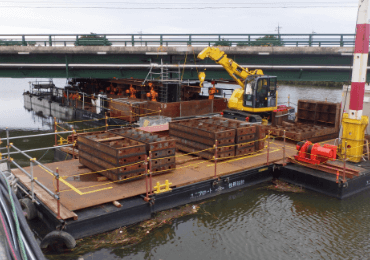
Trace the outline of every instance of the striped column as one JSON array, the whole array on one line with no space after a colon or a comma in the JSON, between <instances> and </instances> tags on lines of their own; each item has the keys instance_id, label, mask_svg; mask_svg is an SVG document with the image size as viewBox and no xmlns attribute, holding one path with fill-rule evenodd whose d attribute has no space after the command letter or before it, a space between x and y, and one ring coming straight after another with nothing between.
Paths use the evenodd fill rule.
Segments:
<instances>
[{"instance_id":1,"label":"striped column","mask_svg":"<svg viewBox=\"0 0 370 260\"><path fill-rule=\"evenodd\" d=\"M349 119L356 119L360 120L362 116L365 87L367 71L368 56L369 48L369 31L370 29L368 19L368 0L359 0L359 6L357 22L356 30L356 34L354 56L351 86L349 109Z\"/></svg>"}]
</instances>

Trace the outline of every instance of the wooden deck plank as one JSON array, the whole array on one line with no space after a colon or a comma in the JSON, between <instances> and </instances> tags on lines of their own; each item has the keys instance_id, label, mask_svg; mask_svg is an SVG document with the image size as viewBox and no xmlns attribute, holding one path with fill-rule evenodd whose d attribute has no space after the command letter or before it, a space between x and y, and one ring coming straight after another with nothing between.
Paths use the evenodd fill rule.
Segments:
<instances>
[{"instance_id":1,"label":"wooden deck plank","mask_svg":"<svg viewBox=\"0 0 370 260\"><path fill-rule=\"evenodd\" d=\"M37 197L52 211L56 214L57 212L57 201L47 192L42 188L39 185L35 184L34 187L34 192ZM21 170L15 169L17 170L13 170L13 172L26 187L30 190L31 190L31 183L30 178L20 171ZM60 209L60 214L62 219L68 219L72 218L77 219L78 217L75 213L69 210L61 204Z\"/></svg>"},{"instance_id":2,"label":"wooden deck plank","mask_svg":"<svg viewBox=\"0 0 370 260\"><path fill-rule=\"evenodd\" d=\"M61 147L60 150L68 154L73 155L73 152L74 154L76 159L77 157L78 159L79 153L78 149L74 149L74 151L73 150L73 148L71 147Z\"/></svg>"},{"instance_id":3,"label":"wooden deck plank","mask_svg":"<svg viewBox=\"0 0 370 260\"><path fill-rule=\"evenodd\" d=\"M91 170L81 165L78 160L65 161L47 164L47 167L55 171L58 166L60 176L67 182L84 194L79 194L74 191L64 183L60 183L61 196L61 203L69 212L98 205L146 193L145 178L120 184L110 181L98 182L97 177L102 175L96 173L85 175L78 175L91 172ZM214 178L214 162L189 155L187 155L176 158L178 163L176 170L164 174L153 176L153 187L158 182L163 185L167 179L172 183L172 187L179 187L198 182ZM217 162L217 176L221 176L264 165L267 161L267 151L265 149L260 152L249 156L232 158L230 160ZM48 173L39 167L34 167L34 175L49 189L54 190L53 177ZM269 162L274 162L282 159L282 141L275 140L270 146ZM40 196L51 209L56 213L56 205L55 201L50 195L39 192ZM286 144L286 155L289 156L296 154L295 145L291 144ZM14 171L14 174L30 189L30 184L20 171ZM65 213L64 217L72 216ZM29 166L24 170L29 171ZM182 153L177 153L177 155L182 155Z\"/></svg>"}]
</instances>

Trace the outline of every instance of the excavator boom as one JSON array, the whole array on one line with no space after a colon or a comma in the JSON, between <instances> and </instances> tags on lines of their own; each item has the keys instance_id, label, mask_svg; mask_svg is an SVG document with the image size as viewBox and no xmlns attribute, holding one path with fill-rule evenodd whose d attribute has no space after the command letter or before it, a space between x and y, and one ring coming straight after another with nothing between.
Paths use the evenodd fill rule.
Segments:
<instances>
[{"instance_id":1,"label":"excavator boom","mask_svg":"<svg viewBox=\"0 0 370 260\"><path fill-rule=\"evenodd\" d=\"M241 67L241 66L231 59L229 59L225 53L219 49L217 48L212 47L208 47L198 54L198 58L201 59L209 58L216 62L218 64L222 65L224 68L233 79L243 88L244 88L244 83L246 79L250 76L257 75L264 75L262 70L257 69L255 70L249 70L246 68Z\"/></svg>"},{"instance_id":2,"label":"excavator boom","mask_svg":"<svg viewBox=\"0 0 370 260\"><path fill-rule=\"evenodd\" d=\"M199 59L209 58L222 66L241 88L235 89L228 101L228 108L231 110L224 110L224 117L242 120L246 118L252 122L261 122L262 120L261 116L269 117L272 111L277 108L277 77L264 75L262 70L258 69L254 70L249 70L248 68L244 68L231 59L227 57L227 55L217 47L207 47L197 55ZM199 74L200 85L201 87L205 78L205 72L200 72L203 74ZM216 91L215 84L211 90L212 91ZM216 92L212 92L213 95Z\"/></svg>"}]
</instances>

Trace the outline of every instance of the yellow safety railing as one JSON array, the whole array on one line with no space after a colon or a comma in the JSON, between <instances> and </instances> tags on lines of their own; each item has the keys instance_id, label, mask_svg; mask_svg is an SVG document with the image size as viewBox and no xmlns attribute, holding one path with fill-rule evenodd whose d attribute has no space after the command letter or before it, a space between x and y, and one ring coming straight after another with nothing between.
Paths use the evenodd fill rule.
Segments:
<instances>
[{"instance_id":1,"label":"yellow safety railing","mask_svg":"<svg viewBox=\"0 0 370 260\"><path fill-rule=\"evenodd\" d=\"M153 192L156 194L158 194L170 191L173 189L169 188L171 187L169 186L173 184L171 183L167 180L164 182L166 183L161 185L159 181L156 184L156 186L154 186L155 191Z\"/></svg>"}]
</instances>

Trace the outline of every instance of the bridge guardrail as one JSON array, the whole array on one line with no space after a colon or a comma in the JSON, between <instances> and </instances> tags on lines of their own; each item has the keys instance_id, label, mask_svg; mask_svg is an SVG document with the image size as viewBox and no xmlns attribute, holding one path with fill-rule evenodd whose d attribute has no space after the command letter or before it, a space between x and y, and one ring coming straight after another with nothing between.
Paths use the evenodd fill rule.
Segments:
<instances>
[{"instance_id":1,"label":"bridge guardrail","mask_svg":"<svg viewBox=\"0 0 370 260\"><path fill-rule=\"evenodd\" d=\"M129 46L212 46L216 45L221 46L320 46L349 47L354 46L355 40L355 34L87 34L14 34L10 35L0 34L0 46L28 46L60 47L64 46L68 47L81 46Z\"/></svg>"}]
</instances>

